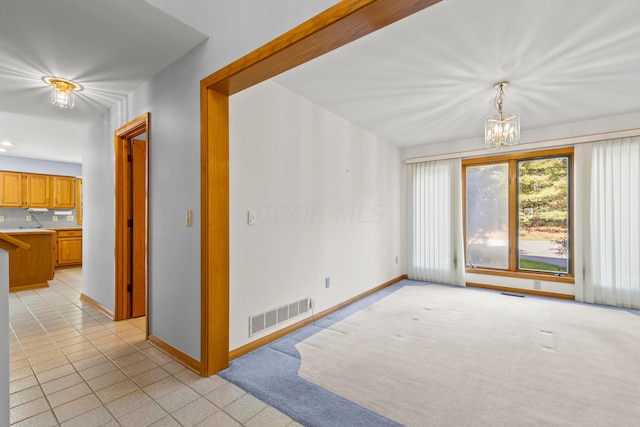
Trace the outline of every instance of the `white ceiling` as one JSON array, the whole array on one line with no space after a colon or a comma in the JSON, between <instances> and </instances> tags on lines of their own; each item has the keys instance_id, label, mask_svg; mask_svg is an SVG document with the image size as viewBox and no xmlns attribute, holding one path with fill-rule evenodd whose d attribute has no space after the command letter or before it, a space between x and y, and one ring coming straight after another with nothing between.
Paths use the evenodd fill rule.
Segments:
<instances>
[{"instance_id":1,"label":"white ceiling","mask_svg":"<svg viewBox=\"0 0 640 427\"><path fill-rule=\"evenodd\" d=\"M204 40L206 36L143 0L2 0L0 7L0 140L10 140L16 144L7 155L80 163L82 159L82 127ZM66 110L55 107L49 102L50 90L41 79L47 74L74 80L85 88L77 94L74 109Z\"/></svg>"},{"instance_id":2,"label":"white ceiling","mask_svg":"<svg viewBox=\"0 0 640 427\"><path fill-rule=\"evenodd\" d=\"M627 0L445 0L438 4L274 79L278 82L401 147L483 137L483 120L493 113L494 82L507 79L512 83L506 89L505 112L519 112L523 130L640 112L640 2ZM0 7L0 138L17 142L10 155L81 163L82 126L159 72L207 37L142 0L2 0ZM50 74L73 79L84 85L73 110L61 110L48 103L49 94L40 77Z\"/></svg>"},{"instance_id":3,"label":"white ceiling","mask_svg":"<svg viewBox=\"0 0 640 427\"><path fill-rule=\"evenodd\" d=\"M512 84L505 89L504 113L520 112L522 130L640 112L640 2L627 0L444 0L435 5L340 49L277 77L276 81L395 144L406 147L464 139L484 137L484 118L497 113L492 104L496 93L493 83L508 79Z\"/></svg>"}]
</instances>

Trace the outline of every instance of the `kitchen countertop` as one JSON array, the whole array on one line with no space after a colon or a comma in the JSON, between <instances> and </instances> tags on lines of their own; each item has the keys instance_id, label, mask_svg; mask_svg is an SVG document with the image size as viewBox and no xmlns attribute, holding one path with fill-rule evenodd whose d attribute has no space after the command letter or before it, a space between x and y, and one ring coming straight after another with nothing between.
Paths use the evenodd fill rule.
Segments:
<instances>
[{"instance_id":1,"label":"kitchen countertop","mask_svg":"<svg viewBox=\"0 0 640 427\"><path fill-rule=\"evenodd\" d=\"M75 227L69 226L71 227L48 227L45 229L56 231L69 231L67 230L75 231L82 230L82 228L81 226L77 227Z\"/></svg>"},{"instance_id":2,"label":"kitchen countertop","mask_svg":"<svg viewBox=\"0 0 640 427\"><path fill-rule=\"evenodd\" d=\"M49 229L39 228L24 228L22 229L18 228L14 228L16 229L0 229L0 233L10 234L21 233L43 233L50 234L56 232L54 231Z\"/></svg>"}]
</instances>

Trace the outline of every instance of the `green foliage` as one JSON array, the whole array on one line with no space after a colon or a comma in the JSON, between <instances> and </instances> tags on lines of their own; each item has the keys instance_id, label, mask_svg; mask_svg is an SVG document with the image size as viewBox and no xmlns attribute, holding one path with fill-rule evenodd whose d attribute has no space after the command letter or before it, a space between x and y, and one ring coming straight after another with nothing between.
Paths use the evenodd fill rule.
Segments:
<instances>
[{"instance_id":1,"label":"green foliage","mask_svg":"<svg viewBox=\"0 0 640 427\"><path fill-rule=\"evenodd\" d=\"M518 178L519 186L519 214L521 227L556 226L566 226L568 217L568 157L563 157L545 159L529 160L519 162Z\"/></svg>"},{"instance_id":2,"label":"green foliage","mask_svg":"<svg viewBox=\"0 0 640 427\"><path fill-rule=\"evenodd\" d=\"M568 252L569 247L568 246L568 238L564 237L563 237L553 240L552 241L552 242L554 246L553 252L559 257L561 257L565 256Z\"/></svg>"},{"instance_id":3,"label":"green foliage","mask_svg":"<svg viewBox=\"0 0 640 427\"><path fill-rule=\"evenodd\" d=\"M566 267L558 266L554 264L537 261L524 259L520 259L520 269L532 270L545 271L565 272L567 271Z\"/></svg>"}]
</instances>

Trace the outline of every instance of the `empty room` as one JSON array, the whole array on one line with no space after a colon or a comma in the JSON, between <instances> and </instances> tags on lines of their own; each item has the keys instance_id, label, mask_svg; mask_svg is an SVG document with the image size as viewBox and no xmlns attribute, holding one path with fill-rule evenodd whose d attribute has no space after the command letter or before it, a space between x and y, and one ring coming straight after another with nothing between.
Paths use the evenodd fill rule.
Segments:
<instances>
[{"instance_id":1,"label":"empty room","mask_svg":"<svg viewBox=\"0 0 640 427\"><path fill-rule=\"evenodd\" d=\"M30 8L11 0L0 17L0 40L8 46L1 88L12 97L0 109L5 152L0 153L0 172L24 176L55 174L54 164L73 164L83 190L70 214L48 219L58 208L22 204L0 206L0 231L16 239L38 220L55 231L68 216L81 230L81 268L56 268L46 287L5 293L2 312L10 312L10 351L0 354L6 417L11 424L128 425L396 426L455 425L632 425L640 415L634 397L639 393L640 218L640 29L634 21L640 7L625 0L610 1L404 0L236 2L211 0L114 2L109 7L70 1ZM34 325L60 354L50 371L32 338ZM61 98L49 96L59 78L69 82L76 103L60 109ZM53 316L71 314L64 329L66 344L47 326ZM28 248L8 239L6 261ZM55 25L71 10L75 25ZM79 382L64 385L54 368Z\"/></svg>"}]
</instances>

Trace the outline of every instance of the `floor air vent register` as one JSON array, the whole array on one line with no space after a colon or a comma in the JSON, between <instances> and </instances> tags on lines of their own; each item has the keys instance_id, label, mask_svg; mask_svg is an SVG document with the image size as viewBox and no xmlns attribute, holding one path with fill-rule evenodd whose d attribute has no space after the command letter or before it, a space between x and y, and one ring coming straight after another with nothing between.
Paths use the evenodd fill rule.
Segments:
<instances>
[{"instance_id":1,"label":"floor air vent register","mask_svg":"<svg viewBox=\"0 0 640 427\"><path fill-rule=\"evenodd\" d=\"M309 312L312 307L312 298L304 298L304 299L255 315L249 317L249 335L250 337L256 334L274 327L279 324L293 318L301 316Z\"/></svg>"}]
</instances>

